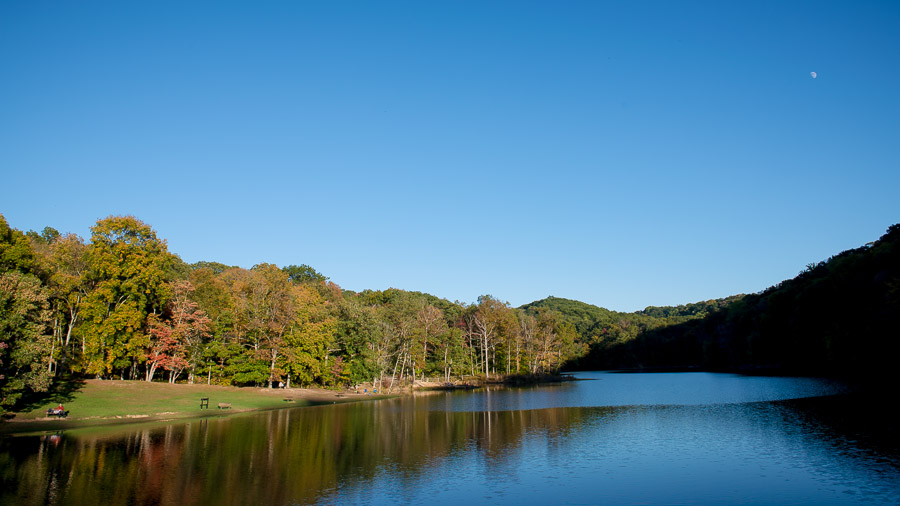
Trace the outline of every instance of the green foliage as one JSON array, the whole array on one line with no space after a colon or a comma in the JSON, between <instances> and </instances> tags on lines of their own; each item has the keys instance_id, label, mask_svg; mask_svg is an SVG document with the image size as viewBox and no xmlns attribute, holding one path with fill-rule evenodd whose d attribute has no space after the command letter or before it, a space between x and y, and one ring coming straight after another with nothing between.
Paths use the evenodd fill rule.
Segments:
<instances>
[{"instance_id":1,"label":"green foliage","mask_svg":"<svg viewBox=\"0 0 900 506\"><path fill-rule=\"evenodd\" d=\"M624 352L621 347L624 343L628 343L649 332L705 317L727 307L743 298L743 294L726 298L706 301L674 307L649 307L644 310L633 313L621 313L578 301L555 297L551 297L522 306L525 312L534 315L543 308L561 313L563 321L575 326L576 336L571 348L576 351L571 355L573 359L568 368L608 368L617 366ZM634 353L630 347L627 353Z\"/></svg>"},{"instance_id":2,"label":"green foliage","mask_svg":"<svg viewBox=\"0 0 900 506\"><path fill-rule=\"evenodd\" d=\"M661 307L650 306L636 313L659 318L664 318L685 317L685 320L691 318L702 318L721 310L744 297L743 295L737 295L725 298L704 301L672 307L671 306Z\"/></svg>"},{"instance_id":3,"label":"green foliage","mask_svg":"<svg viewBox=\"0 0 900 506\"><path fill-rule=\"evenodd\" d=\"M114 216L101 220L92 228L92 239L88 257L90 269L88 278L96 285L85 301L84 314L84 325L81 331L85 341L84 371L91 374L103 375L131 366L131 375L135 376L134 365L144 361L144 350L149 344L146 326L147 314L161 312L170 295L167 274L174 260L167 251L165 242L158 239L150 227L133 217Z\"/></svg>"},{"instance_id":4,"label":"green foliage","mask_svg":"<svg viewBox=\"0 0 900 506\"><path fill-rule=\"evenodd\" d=\"M264 384L268 381L270 373L269 365L251 350L238 349L232 348L229 358L228 365L225 369L225 373L230 379L230 383L237 386L258 385Z\"/></svg>"},{"instance_id":5,"label":"green foliage","mask_svg":"<svg viewBox=\"0 0 900 506\"><path fill-rule=\"evenodd\" d=\"M56 241L61 236L60 232L52 227L47 226L39 233L33 230L29 230L25 235L34 242L37 242L45 244L50 244Z\"/></svg>"},{"instance_id":6,"label":"green foliage","mask_svg":"<svg viewBox=\"0 0 900 506\"><path fill-rule=\"evenodd\" d=\"M338 356L344 364L344 373L349 383L354 384L359 384L370 380L379 374L375 354L376 343L381 340L381 328L378 324L375 311L372 307L360 304L355 296L342 300L335 308L335 340L338 350Z\"/></svg>"},{"instance_id":7,"label":"green foliage","mask_svg":"<svg viewBox=\"0 0 900 506\"><path fill-rule=\"evenodd\" d=\"M206 269L210 270L213 274L218 275L229 269L236 268L235 266L230 266L217 262L200 261L189 265L191 270Z\"/></svg>"},{"instance_id":8,"label":"green foliage","mask_svg":"<svg viewBox=\"0 0 900 506\"><path fill-rule=\"evenodd\" d=\"M34 251L25 235L17 230L10 228L5 218L0 213L0 272L10 271L14 270L25 273L33 273L36 266L36 260Z\"/></svg>"},{"instance_id":9,"label":"green foliage","mask_svg":"<svg viewBox=\"0 0 900 506\"><path fill-rule=\"evenodd\" d=\"M305 264L299 266L295 265L290 265L282 268L292 282L297 283L323 283L329 279L329 278L320 273L313 268Z\"/></svg>"},{"instance_id":10,"label":"green foliage","mask_svg":"<svg viewBox=\"0 0 900 506\"><path fill-rule=\"evenodd\" d=\"M311 384L316 381L330 381L328 366L328 352L334 343L335 320L330 314L325 301L316 290L305 286L297 286L292 288L295 299L294 318L285 334L285 369L302 384ZM335 372L342 373L344 368L338 368Z\"/></svg>"},{"instance_id":11,"label":"green foliage","mask_svg":"<svg viewBox=\"0 0 900 506\"><path fill-rule=\"evenodd\" d=\"M569 322L576 326L576 329L583 334L591 329L598 322L607 322L612 321L616 318L617 313L601 307L578 301L550 296L547 298L524 305L520 307L527 312L533 313L537 313L537 308L542 307L561 313Z\"/></svg>"},{"instance_id":12,"label":"green foliage","mask_svg":"<svg viewBox=\"0 0 900 506\"><path fill-rule=\"evenodd\" d=\"M36 277L11 270L11 272L0 273L0 413L12 407L26 390L37 391L46 391L50 384L51 374L48 366L50 358L51 342L52 337L49 332L51 321L47 292Z\"/></svg>"}]
</instances>

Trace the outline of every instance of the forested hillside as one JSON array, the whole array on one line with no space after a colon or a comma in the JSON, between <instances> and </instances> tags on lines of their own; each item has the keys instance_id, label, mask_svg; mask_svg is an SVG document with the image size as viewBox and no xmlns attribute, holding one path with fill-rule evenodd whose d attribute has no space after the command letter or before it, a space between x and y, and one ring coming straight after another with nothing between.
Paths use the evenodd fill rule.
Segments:
<instances>
[{"instance_id":1,"label":"forested hillside","mask_svg":"<svg viewBox=\"0 0 900 506\"><path fill-rule=\"evenodd\" d=\"M608 368L700 367L714 370L783 372L788 373L836 375L862 379L892 376L896 359L900 350L900 225L894 225L876 242L838 254L825 261L810 264L804 272L761 293L749 295L703 318L663 328L651 329L632 341L593 349L587 363L595 367Z\"/></svg>"},{"instance_id":2,"label":"forested hillside","mask_svg":"<svg viewBox=\"0 0 900 506\"><path fill-rule=\"evenodd\" d=\"M711 300L676 306L648 307L643 310L632 313L617 312L582 302L553 296L524 305L519 308L532 315L541 310L548 310L558 312L564 321L573 325L576 331L578 345L589 351L588 355L577 357L568 364L568 368L592 368L601 363L596 358L605 355L605 351L611 348L634 340L650 331L705 317L741 299L744 295L738 295L727 298Z\"/></svg>"}]
</instances>

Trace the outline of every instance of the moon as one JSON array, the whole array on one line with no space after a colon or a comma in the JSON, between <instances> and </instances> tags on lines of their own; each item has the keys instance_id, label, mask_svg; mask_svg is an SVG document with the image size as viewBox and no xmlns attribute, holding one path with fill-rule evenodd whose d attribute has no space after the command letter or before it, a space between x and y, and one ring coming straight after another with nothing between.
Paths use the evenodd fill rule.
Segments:
<instances>
[{"instance_id":1,"label":"moon","mask_svg":"<svg viewBox=\"0 0 900 506\"><path fill-rule=\"evenodd\" d=\"M813 71L814 72L810 72L810 76L814 79L818 78L817 77L817 73Z\"/></svg>"}]
</instances>

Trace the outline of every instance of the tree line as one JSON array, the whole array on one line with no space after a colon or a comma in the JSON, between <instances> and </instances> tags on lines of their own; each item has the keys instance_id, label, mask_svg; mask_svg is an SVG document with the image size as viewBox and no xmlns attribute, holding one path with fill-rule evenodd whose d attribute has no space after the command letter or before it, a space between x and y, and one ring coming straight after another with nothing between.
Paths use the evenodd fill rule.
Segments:
<instances>
[{"instance_id":1,"label":"tree line","mask_svg":"<svg viewBox=\"0 0 900 506\"><path fill-rule=\"evenodd\" d=\"M207 261L188 264L175 255L149 225L132 216L112 216L96 221L89 240L48 227L39 232L13 229L0 214L0 410L12 408L25 393L46 391L59 375L246 386L348 386L373 383L389 389L423 378L448 382L465 378L552 374L563 368L605 368L680 361L690 346L667 347L648 338L705 320L746 299L742 295L673 307L651 307L632 313L623 313L564 298L551 297L516 308L488 294L471 303L453 302L428 294L397 289L346 291L309 265L278 266L261 262L250 269ZM645 361L637 348L655 346L665 358Z\"/></svg>"},{"instance_id":2,"label":"tree line","mask_svg":"<svg viewBox=\"0 0 900 506\"><path fill-rule=\"evenodd\" d=\"M650 306L642 310L630 313L614 311L579 301L552 296L522 306L526 311L547 310L557 313L566 321L575 327L578 342L588 353L574 358L567 364L567 368L584 370L601 369L634 368L634 362L622 359L622 349L629 343L639 340L644 336L670 327L705 318L743 299L745 295L736 295L725 298L704 301L676 306Z\"/></svg>"},{"instance_id":3,"label":"tree line","mask_svg":"<svg viewBox=\"0 0 900 506\"><path fill-rule=\"evenodd\" d=\"M551 373L588 351L573 324L552 308L513 308L507 303L486 294L473 303L452 302L427 294L396 289L355 291L344 290L310 266L259 264L249 269L212 262L186 263L170 251L149 225L132 216L112 216L96 221L89 240L48 227L40 232L15 230L0 214L0 410L12 408L24 393L46 391L59 375L79 375L98 378L261 386L352 385L374 382L388 389L418 378L436 378L448 381L463 377Z\"/></svg>"}]
</instances>

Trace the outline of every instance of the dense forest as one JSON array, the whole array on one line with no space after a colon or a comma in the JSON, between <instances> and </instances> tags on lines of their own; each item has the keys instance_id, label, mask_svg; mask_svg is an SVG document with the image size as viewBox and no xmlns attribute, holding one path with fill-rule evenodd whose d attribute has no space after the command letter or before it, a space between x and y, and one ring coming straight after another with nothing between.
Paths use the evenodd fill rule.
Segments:
<instances>
[{"instance_id":1,"label":"dense forest","mask_svg":"<svg viewBox=\"0 0 900 506\"><path fill-rule=\"evenodd\" d=\"M47 227L40 232L15 230L0 215L0 409L12 409L23 394L45 391L59 375L120 379L237 385L336 386L375 383L387 390L416 378L449 381L462 377L552 373L566 362L586 353L573 326L545 307L525 312L486 294L473 303L452 302L427 294L394 289L355 292L344 290L310 266L258 264L249 269L212 262L184 263L148 225L131 216L113 216L100 220L92 227L90 240Z\"/></svg>"},{"instance_id":2,"label":"dense forest","mask_svg":"<svg viewBox=\"0 0 900 506\"><path fill-rule=\"evenodd\" d=\"M655 307L651 306L633 313L625 313L613 311L579 301L555 297L550 297L524 305L520 308L531 314L539 310L548 310L559 314L563 321L572 324L575 328L578 342L588 353L574 357L567 365L568 369L593 368L599 363L598 357L607 357L607 350L631 341L651 331L703 318L742 299L744 295L737 295L726 298L710 300L678 306ZM609 361L606 368L618 368L625 365Z\"/></svg>"},{"instance_id":3,"label":"dense forest","mask_svg":"<svg viewBox=\"0 0 900 506\"><path fill-rule=\"evenodd\" d=\"M206 261L188 264L171 252L150 226L131 216L109 216L92 226L90 240L47 227L40 232L13 229L0 214L0 411L12 409L24 394L46 391L59 375L246 386L349 386L372 382L388 390L416 379L448 382L463 378L554 373L561 368L640 368L683 367L728 370L758 369L824 373L884 367L895 354L900 284L900 226L895 225L879 241L810 266L802 275L757 294L623 313L553 296L516 308L487 294L471 304L398 289L345 291L309 265L277 266L263 263L247 268Z\"/></svg>"},{"instance_id":4,"label":"dense forest","mask_svg":"<svg viewBox=\"0 0 900 506\"><path fill-rule=\"evenodd\" d=\"M669 326L648 329L632 340L605 343L593 348L582 364L597 368L699 368L711 370L840 376L861 381L896 382L894 370L900 347L900 225L893 225L878 241L843 252L821 262L809 264L798 276L756 294L747 295L719 308L710 307L704 317ZM649 307L644 313L666 314Z\"/></svg>"}]
</instances>

